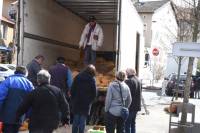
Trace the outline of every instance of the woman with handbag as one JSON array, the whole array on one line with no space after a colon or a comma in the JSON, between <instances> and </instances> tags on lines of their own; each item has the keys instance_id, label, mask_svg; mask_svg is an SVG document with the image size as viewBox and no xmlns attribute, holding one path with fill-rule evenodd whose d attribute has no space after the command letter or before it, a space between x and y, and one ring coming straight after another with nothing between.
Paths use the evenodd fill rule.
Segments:
<instances>
[{"instance_id":1,"label":"woman with handbag","mask_svg":"<svg viewBox=\"0 0 200 133\"><path fill-rule=\"evenodd\" d=\"M130 90L128 86L126 85L124 81L126 76L124 72L120 71L116 73L116 80L115 80L112 82L110 84L108 88L107 93L105 104L105 111L106 113L105 118L106 132L109 133L114 133L116 128L117 133L125 133L125 123L126 119L128 116L128 108L130 105L132 101Z\"/></svg>"}]
</instances>

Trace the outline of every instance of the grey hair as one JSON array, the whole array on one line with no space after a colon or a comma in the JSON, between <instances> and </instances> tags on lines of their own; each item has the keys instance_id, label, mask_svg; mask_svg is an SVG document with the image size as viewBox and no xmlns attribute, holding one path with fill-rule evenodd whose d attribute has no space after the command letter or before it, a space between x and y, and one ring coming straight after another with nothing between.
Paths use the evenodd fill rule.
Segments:
<instances>
[{"instance_id":1,"label":"grey hair","mask_svg":"<svg viewBox=\"0 0 200 133\"><path fill-rule=\"evenodd\" d=\"M135 69L129 68L127 68L126 71L127 76L135 76L136 74L136 73Z\"/></svg>"},{"instance_id":2,"label":"grey hair","mask_svg":"<svg viewBox=\"0 0 200 133\"><path fill-rule=\"evenodd\" d=\"M49 85L51 77L51 76L47 70L40 70L37 75L37 80L38 84L48 83Z\"/></svg>"},{"instance_id":3,"label":"grey hair","mask_svg":"<svg viewBox=\"0 0 200 133\"><path fill-rule=\"evenodd\" d=\"M116 79L120 81L124 81L126 76L126 73L123 71L118 71L116 74Z\"/></svg>"}]
</instances>

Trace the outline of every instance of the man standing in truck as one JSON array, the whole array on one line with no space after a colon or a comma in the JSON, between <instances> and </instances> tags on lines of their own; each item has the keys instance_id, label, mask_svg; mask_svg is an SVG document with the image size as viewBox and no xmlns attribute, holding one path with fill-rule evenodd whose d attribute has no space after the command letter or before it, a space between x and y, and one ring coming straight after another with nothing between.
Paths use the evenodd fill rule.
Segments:
<instances>
[{"instance_id":1,"label":"man standing in truck","mask_svg":"<svg viewBox=\"0 0 200 133\"><path fill-rule=\"evenodd\" d=\"M96 22L96 18L94 16L90 16L89 18L89 22L85 27L82 33L81 38L79 43L79 47L84 49L84 64L87 65L91 64L95 64L96 58L96 51L102 46L103 42L103 31L100 25Z\"/></svg>"}]
</instances>

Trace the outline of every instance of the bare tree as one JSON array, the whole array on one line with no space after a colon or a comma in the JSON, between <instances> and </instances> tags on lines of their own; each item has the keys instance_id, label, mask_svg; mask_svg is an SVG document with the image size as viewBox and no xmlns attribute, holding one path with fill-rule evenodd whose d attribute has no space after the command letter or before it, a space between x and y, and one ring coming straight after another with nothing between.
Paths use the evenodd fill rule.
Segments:
<instances>
[{"instance_id":1,"label":"bare tree","mask_svg":"<svg viewBox=\"0 0 200 133\"><path fill-rule=\"evenodd\" d=\"M192 36L192 40L193 42L197 42L199 30L200 14L200 0L198 0L198 5L196 0L192 1L194 2L193 4L194 6L193 11L191 15L192 33L193 31ZM189 60L188 66L187 75L185 86L185 90L184 101L182 102L187 103L189 102L190 91L191 79L193 69L194 57L190 57ZM187 119L187 115L186 110L183 106L182 114L181 119L182 124L183 123L185 123Z\"/></svg>"},{"instance_id":2,"label":"bare tree","mask_svg":"<svg viewBox=\"0 0 200 133\"><path fill-rule=\"evenodd\" d=\"M176 8L177 12L177 13L179 16L179 25L180 31L179 29L180 38L182 41L186 41L190 40L193 42L197 42L199 32L200 14L200 0L192 0L190 1L184 0L182 1L186 1L189 6L188 8ZM190 93L190 89L192 77L193 65L194 61L194 57L189 57L189 61L188 65L187 76L185 84L184 97L183 103L187 103L189 102ZM184 104L183 104L183 108L182 112L181 121L182 124L186 123L187 117L187 113ZM186 131L182 129L181 132L183 133Z\"/></svg>"}]
</instances>

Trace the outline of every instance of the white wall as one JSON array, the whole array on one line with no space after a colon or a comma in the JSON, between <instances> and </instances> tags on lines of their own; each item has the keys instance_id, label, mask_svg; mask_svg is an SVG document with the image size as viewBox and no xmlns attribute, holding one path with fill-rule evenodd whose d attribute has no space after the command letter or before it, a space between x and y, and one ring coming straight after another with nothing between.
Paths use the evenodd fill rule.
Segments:
<instances>
[{"instance_id":1,"label":"white wall","mask_svg":"<svg viewBox=\"0 0 200 133\"><path fill-rule=\"evenodd\" d=\"M170 2L169 2L157 10L156 10L152 18L152 34L151 51L151 55L152 65L163 67L163 71L167 70L166 69L167 63L167 57L168 53L171 53L172 49L172 43L173 43L177 41L177 36L178 28L175 16L171 7ZM155 57L155 56L152 55L152 49L154 48L158 48L159 50L159 55Z\"/></svg>"},{"instance_id":2,"label":"white wall","mask_svg":"<svg viewBox=\"0 0 200 133\"><path fill-rule=\"evenodd\" d=\"M144 24L144 29L145 43L145 47L150 48L151 47L152 35L152 18L153 14L151 13L141 13L140 15L143 20Z\"/></svg>"},{"instance_id":3,"label":"white wall","mask_svg":"<svg viewBox=\"0 0 200 133\"><path fill-rule=\"evenodd\" d=\"M121 47L120 56L120 65L119 69L124 70L129 67L131 68L135 68L136 49L136 37L137 31L140 35L140 56L140 72L142 71L143 65L141 65L142 64L144 63L144 59L142 53L143 55L144 47L143 28L143 23L141 19L131 1L132 0L122 0L121 22L121 38L120 43Z\"/></svg>"}]
</instances>

